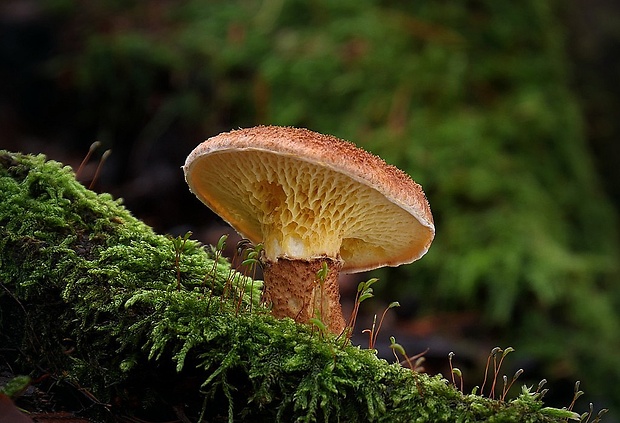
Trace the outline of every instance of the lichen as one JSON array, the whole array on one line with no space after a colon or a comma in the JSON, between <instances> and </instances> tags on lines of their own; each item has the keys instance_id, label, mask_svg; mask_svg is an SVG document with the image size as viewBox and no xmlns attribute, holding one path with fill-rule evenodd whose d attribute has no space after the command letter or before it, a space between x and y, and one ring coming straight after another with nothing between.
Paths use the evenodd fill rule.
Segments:
<instances>
[{"instance_id":1,"label":"lichen","mask_svg":"<svg viewBox=\"0 0 620 423\"><path fill-rule=\"evenodd\" d=\"M375 351L357 347L290 319L274 319L259 301L261 284L234 270L216 249L185 238L181 240L157 234L129 213L117 199L87 190L75 180L72 170L46 158L0 151L0 341L5 359L34 376L41 368L56 378L91 394L97 401L86 411L100 420L111 420L116 413L144 416L155 413L160 418L182 412L192 421L373 422L402 421L466 422L475 421L518 422L564 421L572 414L556 409L555 414L544 408L539 394L526 390L514 400L500 401L462 393L440 375L428 376L378 358Z\"/></svg>"}]
</instances>

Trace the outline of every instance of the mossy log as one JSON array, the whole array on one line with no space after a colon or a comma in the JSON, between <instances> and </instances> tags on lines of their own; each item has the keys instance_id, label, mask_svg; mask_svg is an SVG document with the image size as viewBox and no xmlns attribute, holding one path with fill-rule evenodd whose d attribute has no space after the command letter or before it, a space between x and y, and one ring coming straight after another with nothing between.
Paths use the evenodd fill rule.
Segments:
<instances>
[{"instance_id":1,"label":"mossy log","mask_svg":"<svg viewBox=\"0 0 620 423\"><path fill-rule=\"evenodd\" d=\"M42 372L89 395L92 406L82 411L97 421L112 421L117 415L131 415L157 422L180 416L187 421L311 422L316 421L365 422L427 421L440 422L494 421L501 422L561 422L576 414L543 406L540 394L524 388L517 398L502 401L460 392L440 375L430 376L378 359L374 351L353 346L317 329L285 319L277 320L259 303L261 283L232 270L229 262L219 257L218 250L188 239L158 235L132 215L108 194L95 194L77 182L71 169L42 157L0 151L0 355L15 368L38 377Z\"/></svg>"}]
</instances>

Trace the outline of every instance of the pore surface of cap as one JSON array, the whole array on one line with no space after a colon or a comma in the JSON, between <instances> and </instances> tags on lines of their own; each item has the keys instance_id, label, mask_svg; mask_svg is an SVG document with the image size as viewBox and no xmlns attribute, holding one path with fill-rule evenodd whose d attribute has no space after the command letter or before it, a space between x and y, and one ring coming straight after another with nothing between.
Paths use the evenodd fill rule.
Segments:
<instances>
[{"instance_id":1,"label":"pore surface of cap","mask_svg":"<svg viewBox=\"0 0 620 423\"><path fill-rule=\"evenodd\" d=\"M347 141L299 128L260 126L220 134L203 142L190 153L184 166L185 177L191 191L204 203L245 237L255 243L262 242L268 259L275 260L279 257L306 259L321 257L337 257L343 260L343 271L358 272L387 265L394 266L415 261L426 253L433 239L435 230L429 206L421 187L403 172Z\"/></svg>"}]
</instances>

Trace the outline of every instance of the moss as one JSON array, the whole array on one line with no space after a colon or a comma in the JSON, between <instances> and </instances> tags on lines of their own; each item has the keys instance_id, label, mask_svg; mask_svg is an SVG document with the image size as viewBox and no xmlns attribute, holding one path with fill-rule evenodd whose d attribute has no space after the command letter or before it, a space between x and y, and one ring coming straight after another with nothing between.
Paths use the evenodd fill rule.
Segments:
<instances>
[{"instance_id":1,"label":"moss","mask_svg":"<svg viewBox=\"0 0 620 423\"><path fill-rule=\"evenodd\" d=\"M419 374L377 358L375 352L347 344L288 319L275 320L259 302L261 283L232 270L230 263L220 258L218 250L187 239L157 235L107 194L96 194L77 183L70 168L42 157L0 152L0 342L13 352L22 369L43 369L55 377L92 394L97 400L89 412L110 421L115 413L128 413L140 416L156 413L159 418L183 411L193 422L202 418L208 421L331 421L540 422L563 421L572 413L544 408L539 394L525 390L513 401L496 401L476 395L464 395L440 376Z\"/></svg>"}]
</instances>

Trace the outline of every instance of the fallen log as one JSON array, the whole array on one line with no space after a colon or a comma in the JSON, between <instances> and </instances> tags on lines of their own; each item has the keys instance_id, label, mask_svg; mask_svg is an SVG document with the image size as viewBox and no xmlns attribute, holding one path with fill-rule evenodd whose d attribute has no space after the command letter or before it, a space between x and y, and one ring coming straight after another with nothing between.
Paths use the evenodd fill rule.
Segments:
<instances>
[{"instance_id":1,"label":"fallen log","mask_svg":"<svg viewBox=\"0 0 620 423\"><path fill-rule=\"evenodd\" d=\"M274 319L260 300L261 283L236 270L221 255L222 246L204 246L186 236L177 238L156 234L108 194L98 194L78 184L71 169L39 156L0 151L0 357L14 369L38 379L45 374L54 386L69 386L80 398L80 410L73 410L96 421L114 421L129 416L147 421L314 421L367 422L400 421L442 421L553 422L577 417L575 413L542 406L542 393L525 387L517 398L495 400L475 394L464 394L440 375L430 376L377 358L375 350L362 349L315 326L295 323L292 319Z\"/></svg>"}]
</instances>

